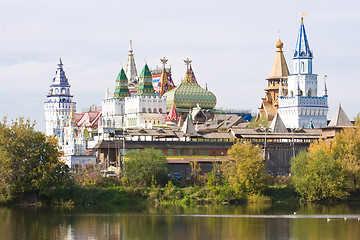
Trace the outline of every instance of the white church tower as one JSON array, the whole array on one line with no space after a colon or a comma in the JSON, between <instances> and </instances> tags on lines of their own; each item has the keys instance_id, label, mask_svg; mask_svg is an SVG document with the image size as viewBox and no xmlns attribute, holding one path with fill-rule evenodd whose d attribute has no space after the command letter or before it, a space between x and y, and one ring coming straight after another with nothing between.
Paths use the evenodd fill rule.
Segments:
<instances>
[{"instance_id":1,"label":"white church tower","mask_svg":"<svg viewBox=\"0 0 360 240\"><path fill-rule=\"evenodd\" d=\"M63 64L61 58L60 58L56 73L56 75L53 79L49 92L47 96L47 100L44 104L45 115L46 127L46 135L49 136L55 135L58 136L60 141L63 139L63 128L66 124L68 122L71 111L71 105L74 111L76 110L76 103L72 101L73 96L70 93L70 86L64 72L63 68Z\"/></svg>"},{"instance_id":2,"label":"white church tower","mask_svg":"<svg viewBox=\"0 0 360 240\"><path fill-rule=\"evenodd\" d=\"M278 104L278 112L286 127L289 128L304 128L313 127L318 128L327 126L328 98L326 86L324 82L324 95L318 96L318 89L317 74L313 74L312 64L313 54L310 49L302 17L301 19L301 24L293 57L293 73L288 76L288 96L286 97L279 94Z\"/></svg>"}]
</instances>

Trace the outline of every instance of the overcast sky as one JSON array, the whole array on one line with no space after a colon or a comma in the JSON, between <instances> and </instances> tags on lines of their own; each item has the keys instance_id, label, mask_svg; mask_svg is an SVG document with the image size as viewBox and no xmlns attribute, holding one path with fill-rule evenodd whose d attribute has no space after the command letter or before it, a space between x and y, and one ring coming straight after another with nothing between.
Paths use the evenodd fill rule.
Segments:
<instances>
[{"instance_id":1,"label":"overcast sky","mask_svg":"<svg viewBox=\"0 0 360 240\"><path fill-rule=\"evenodd\" d=\"M251 1L229 0L216 1L208 0L169 0L165 1L159 0L104 0L100 1L82 0L64 0L60 1L42 0L23 1L19 0L6 1L0 0L0 114L11 119L21 116L37 121L37 128L45 131L44 102L57 66L59 56L62 56L65 71L79 112L93 104L100 105L107 89L114 90L116 77L122 63L125 68L129 45L129 41L133 39L133 47L139 75L146 59L150 67L161 66L160 58L165 56L172 67L173 79L177 86L185 74L186 68L183 59L192 58L192 66L199 84L203 87L208 83L208 89L216 95L218 100L217 107L252 110L255 115L267 83L265 79L269 76L274 59L279 32L284 45L284 53L290 70L292 53L294 49L300 24L299 12L307 12L304 22L310 46L314 54L313 71L319 75L319 90L318 94L322 94L324 74L328 75L329 113L328 118L331 119L340 103L351 120L360 110L359 104L360 78L360 5L358 0L305 0L299 1L281 0L273 1L265 0Z\"/></svg>"}]
</instances>

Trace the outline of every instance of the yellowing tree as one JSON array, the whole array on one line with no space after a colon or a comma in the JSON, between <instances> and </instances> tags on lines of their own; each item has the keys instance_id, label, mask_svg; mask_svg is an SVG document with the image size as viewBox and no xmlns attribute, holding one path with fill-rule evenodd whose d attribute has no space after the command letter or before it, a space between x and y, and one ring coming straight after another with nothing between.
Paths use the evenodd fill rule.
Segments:
<instances>
[{"instance_id":1,"label":"yellowing tree","mask_svg":"<svg viewBox=\"0 0 360 240\"><path fill-rule=\"evenodd\" d=\"M332 153L335 159L337 159L342 162L343 168L347 170L354 184L354 188L355 188L360 179L360 129L358 124L353 128L346 128L335 136L332 143Z\"/></svg>"},{"instance_id":2,"label":"yellowing tree","mask_svg":"<svg viewBox=\"0 0 360 240\"><path fill-rule=\"evenodd\" d=\"M319 142L312 143L307 153L306 151L300 152L296 158L291 160L291 171L293 175L291 181L295 189L301 196L305 200L310 201L331 200L336 198L339 199L345 199L349 195L348 176L342 167L341 161L340 161L333 156L331 152L330 143L322 141L317 141Z\"/></svg>"},{"instance_id":3,"label":"yellowing tree","mask_svg":"<svg viewBox=\"0 0 360 240\"><path fill-rule=\"evenodd\" d=\"M247 195L260 194L264 188L264 175L263 171L265 167L265 165L260 153L261 149L256 146L254 146L250 143L245 144L243 143L238 143L234 145L229 149L228 154L230 158L228 161L222 164L222 168L223 176L225 180L229 185L233 187L236 193L240 195Z\"/></svg>"}]
</instances>

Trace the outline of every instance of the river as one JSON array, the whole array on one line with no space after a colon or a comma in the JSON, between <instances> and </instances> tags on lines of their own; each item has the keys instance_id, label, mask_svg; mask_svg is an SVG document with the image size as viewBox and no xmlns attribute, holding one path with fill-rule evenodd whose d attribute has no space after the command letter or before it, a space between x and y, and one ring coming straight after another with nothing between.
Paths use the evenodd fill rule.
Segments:
<instances>
[{"instance_id":1,"label":"river","mask_svg":"<svg viewBox=\"0 0 360 240\"><path fill-rule=\"evenodd\" d=\"M191 239L195 240L206 239L239 239L248 240L272 239L277 240L298 239L321 240L337 239L346 240L360 239L360 204L347 205L343 204L334 206L312 205L262 204L249 204L240 206L218 206L145 208L111 206L105 207L51 207L0 207L0 240L23 239L64 239L68 240L79 239L116 239L133 240L137 239L162 240Z\"/></svg>"}]
</instances>

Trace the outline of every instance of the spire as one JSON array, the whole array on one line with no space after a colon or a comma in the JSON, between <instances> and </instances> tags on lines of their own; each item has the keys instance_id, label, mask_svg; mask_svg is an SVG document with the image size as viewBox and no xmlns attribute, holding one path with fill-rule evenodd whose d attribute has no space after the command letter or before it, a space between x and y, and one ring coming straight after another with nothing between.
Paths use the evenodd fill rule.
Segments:
<instances>
[{"instance_id":1,"label":"spire","mask_svg":"<svg viewBox=\"0 0 360 240\"><path fill-rule=\"evenodd\" d=\"M308 128L309 129L314 129L315 127L311 118Z\"/></svg>"},{"instance_id":2,"label":"spire","mask_svg":"<svg viewBox=\"0 0 360 240\"><path fill-rule=\"evenodd\" d=\"M165 93L173 88L170 84L166 70L166 68L165 67L168 61L169 60L164 57L163 58L159 60L163 63L163 67L160 79L159 86L159 95L161 96Z\"/></svg>"},{"instance_id":3,"label":"spire","mask_svg":"<svg viewBox=\"0 0 360 240\"><path fill-rule=\"evenodd\" d=\"M193 71L191 66L192 60L189 60L189 58L185 59L184 61L187 67L187 69L183 82L192 83L197 83L196 78Z\"/></svg>"},{"instance_id":4,"label":"spire","mask_svg":"<svg viewBox=\"0 0 360 240\"><path fill-rule=\"evenodd\" d=\"M74 127L72 126L74 126L76 122L75 117L73 106L73 104L71 104L70 111L69 119L68 122L68 126Z\"/></svg>"},{"instance_id":5,"label":"spire","mask_svg":"<svg viewBox=\"0 0 360 240\"><path fill-rule=\"evenodd\" d=\"M156 95L155 91L153 87L152 80L152 75L147 64L146 63L139 77L139 86L137 92L137 94L142 95Z\"/></svg>"},{"instance_id":6,"label":"spire","mask_svg":"<svg viewBox=\"0 0 360 240\"><path fill-rule=\"evenodd\" d=\"M282 81L280 81L279 90L279 97L283 97L283 90L282 85Z\"/></svg>"},{"instance_id":7,"label":"spire","mask_svg":"<svg viewBox=\"0 0 360 240\"><path fill-rule=\"evenodd\" d=\"M281 40L280 41L280 37L276 44L276 49L277 47L275 59L273 63L272 69L270 75L268 79L280 79L287 78L287 77L289 74L289 72L287 64L282 50L283 44Z\"/></svg>"},{"instance_id":8,"label":"spire","mask_svg":"<svg viewBox=\"0 0 360 240\"><path fill-rule=\"evenodd\" d=\"M53 79L53 84L57 85L66 86L70 86L66 77L65 72L63 69L63 65L62 60L63 59L59 58L59 63L57 65L57 69L55 77Z\"/></svg>"},{"instance_id":9,"label":"spire","mask_svg":"<svg viewBox=\"0 0 360 240\"><path fill-rule=\"evenodd\" d=\"M128 56L127 61L125 72L128 79L130 83L134 83L137 84L138 75L137 74L136 66L134 58L132 43L132 40L130 40L130 47Z\"/></svg>"},{"instance_id":10,"label":"spire","mask_svg":"<svg viewBox=\"0 0 360 240\"><path fill-rule=\"evenodd\" d=\"M302 95L301 92L299 81L300 76L298 74L297 83L296 95L301 96Z\"/></svg>"},{"instance_id":11,"label":"spire","mask_svg":"<svg viewBox=\"0 0 360 240\"><path fill-rule=\"evenodd\" d=\"M116 85L114 94L114 98L120 98L129 97L130 95L130 93L128 87L128 80L126 76L125 72L123 68L122 67L117 77L116 81Z\"/></svg>"},{"instance_id":12,"label":"spire","mask_svg":"<svg viewBox=\"0 0 360 240\"><path fill-rule=\"evenodd\" d=\"M324 96L328 96L327 87L326 81L327 75L325 75L324 78Z\"/></svg>"},{"instance_id":13,"label":"spire","mask_svg":"<svg viewBox=\"0 0 360 240\"><path fill-rule=\"evenodd\" d=\"M300 31L299 29L299 31L296 45L293 58L312 58L312 53L310 49L307 37L303 20L303 16L301 19Z\"/></svg>"}]
</instances>

